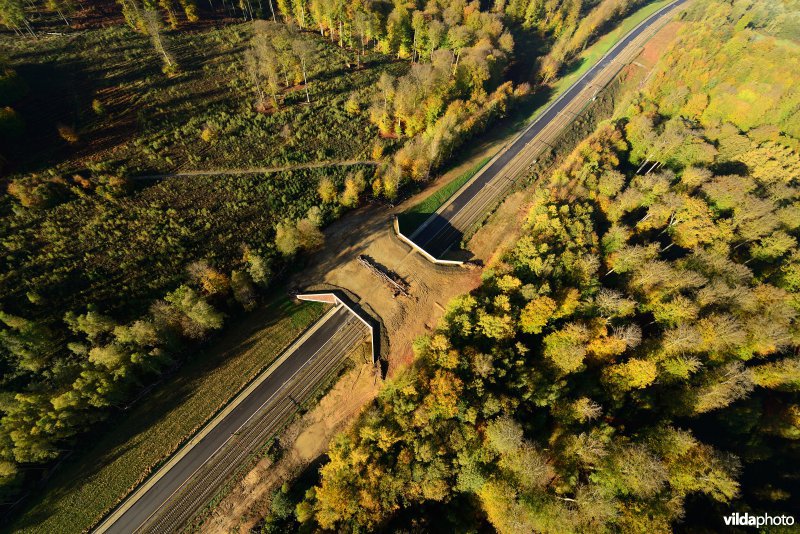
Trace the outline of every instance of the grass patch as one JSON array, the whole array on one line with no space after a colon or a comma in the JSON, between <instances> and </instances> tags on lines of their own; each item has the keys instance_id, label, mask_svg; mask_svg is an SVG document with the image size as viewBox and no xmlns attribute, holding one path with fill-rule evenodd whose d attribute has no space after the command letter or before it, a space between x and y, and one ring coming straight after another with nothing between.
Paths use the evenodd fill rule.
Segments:
<instances>
[{"instance_id":1,"label":"grass patch","mask_svg":"<svg viewBox=\"0 0 800 534\"><path fill-rule=\"evenodd\" d=\"M594 65L617 43L631 30L651 15L673 0L659 0L641 8L621 21L613 30L603 36L581 53L576 68L553 84L549 99L537 99L535 110L523 122L511 121L517 126L524 127L532 121L589 69ZM410 208L398 217L400 228L405 235L410 235L433 213L453 195L456 191L479 171L492 157L487 157L469 171L444 185L418 204ZM518 134L518 129L514 128L509 130L508 135Z\"/></svg>"},{"instance_id":2,"label":"grass patch","mask_svg":"<svg viewBox=\"0 0 800 534\"><path fill-rule=\"evenodd\" d=\"M272 245L274 236L273 226L285 217L302 218L310 207L318 203L317 184L324 175L341 188L348 174L364 167L330 167L279 172L262 175L228 175L198 176L163 180L111 202L103 199L78 199L49 210L24 212L23 216L6 218L6 231L28 246L20 250L15 266L0 275L0 296L7 302L23 302L32 282L39 287L47 285L49 308L33 307L23 315L44 314L56 325L67 310L80 310L92 303L119 320L126 321L146 313L153 299L159 298L186 279L186 264L203 257L225 273L240 266L243 243L274 259L273 266L282 261ZM336 215L332 213L325 215L329 221Z\"/></svg>"},{"instance_id":3,"label":"grass patch","mask_svg":"<svg viewBox=\"0 0 800 534\"><path fill-rule=\"evenodd\" d=\"M257 311L245 316L217 341L183 365L175 377L167 379L128 412L118 414L106 428L96 430L97 441L85 440L71 458L64 463L37 500L32 502L10 528L16 532L79 532L88 529L148 474L156 468L192 434L206 422L250 380L273 361L285 348L323 313L323 306L316 303L297 304L281 294L273 297Z\"/></svg>"},{"instance_id":4,"label":"grass patch","mask_svg":"<svg viewBox=\"0 0 800 534\"><path fill-rule=\"evenodd\" d=\"M398 220L401 230L405 235L409 235L464 185L473 177L490 161L491 157L485 157L476 165L471 169L447 183L435 191L421 202L407 210L399 216Z\"/></svg>"},{"instance_id":5,"label":"grass patch","mask_svg":"<svg viewBox=\"0 0 800 534\"><path fill-rule=\"evenodd\" d=\"M549 101L532 115L531 119L535 118L549 104L565 91L579 78L594 65L616 44L631 30L651 15L671 2L673 0L660 0L644 6L621 21L616 28L604 35L581 53L574 68L566 75L560 78L553 85L553 93Z\"/></svg>"},{"instance_id":6,"label":"grass patch","mask_svg":"<svg viewBox=\"0 0 800 534\"><path fill-rule=\"evenodd\" d=\"M300 82L280 91L281 107L264 113L254 111L255 94L243 60L252 36L251 22L216 28L165 32L165 37L180 66L180 74L170 78L160 73L161 63L148 38L121 25L60 36L47 36L34 41L10 35L0 36L0 46L28 87L28 97L16 107L27 126L11 152L10 167L20 172L41 171L71 172L84 165L126 170L130 175L168 172L178 169L217 169L283 165L335 159L366 159L378 132L363 114L354 115L345 111L345 103L352 92L367 99L383 70L399 76L408 70L407 62L394 62L377 53L368 54L361 69L352 65L352 55L312 32L296 35L312 50L308 70L310 105ZM80 141L71 145L60 138L56 127L61 123L73 127ZM200 139L205 129L213 133L213 141Z\"/></svg>"}]
</instances>

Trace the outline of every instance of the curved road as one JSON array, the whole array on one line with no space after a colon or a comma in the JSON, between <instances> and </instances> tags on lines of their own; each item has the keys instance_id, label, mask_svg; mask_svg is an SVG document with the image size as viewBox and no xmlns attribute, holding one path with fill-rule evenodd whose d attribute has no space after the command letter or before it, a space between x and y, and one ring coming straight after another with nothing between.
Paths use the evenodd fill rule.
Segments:
<instances>
[{"instance_id":1,"label":"curved road","mask_svg":"<svg viewBox=\"0 0 800 534\"><path fill-rule=\"evenodd\" d=\"M420 247L436 258L440 258L454 246L458 246L463 235L483 220L487 213L510 189L517 178L521 176L535 163L536 159L584 107L634 56L634 52L666 21L685 0L676 0L657 11L634 28L610 50L591 68L548 107L520 134L497 154L481 171L411 235L411 239Z\"/></svg>"}]
</instances>

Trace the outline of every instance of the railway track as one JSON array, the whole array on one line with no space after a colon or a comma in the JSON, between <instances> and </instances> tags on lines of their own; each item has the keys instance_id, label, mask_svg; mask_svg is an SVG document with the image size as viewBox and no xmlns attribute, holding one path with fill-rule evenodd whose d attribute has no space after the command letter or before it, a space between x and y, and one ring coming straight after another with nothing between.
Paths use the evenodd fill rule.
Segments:
<instances>
[{"instance_id":1,"label":"railway track","mask_svg":"<svg viewBox=\"0 0 800 534\"><path fill-rule=\"evenodd\" d=\"M527 127L513 140L506 145L494 158L410 236L417 245L436 258L440 258L480 224L497 204L509 193L519 178L526 176L541 154L548 150L561 134L596 96L639 52L646 41L651 38L686 0L676 0L658 11L635 28L558 98L554 101Z\"/></svg>"},{"instance_id":2,"label":"railway track","mask_svg":"<svg viewBox=\"0 0 800 534\"><path fill-rule=\"evenodd\" d=\"M174 464L167 465L161 478L155 476L151 485L144 484L126 503L113 512L98 528L98 532L172 533L184 529L219 493L224 486L270 438L278 434L328 377L342 365L342 355L368 334L368 327L354 316L343 318L341 309L334 309L329 322L307 338L276 367L275 374L256 387L259 394L248 392L241 404L223 417L182 456L175 455ZM421 227L411 237L435 256L440 256L460 241L459 237L480 222L511 188L519 177L525 174L538 157L594 97L638 51L640 47L683 0L677 0L653 16L627 36L550 106ZM389 286L399 285L398 281L382 273L388 280ZM190 177L201 173L196 170L177 174ZM378 269L365 260L366 267Z\"/></svg>"},{"instance_id":3,"label":"railway track","mask_svg":"<svg viewBox=\"0 0 800 534\"><path fill-rule=\"evenodd\" d=\"M328 378L345 364L343 356L370 334L367 325L346 307L339 305L333 308L291 347L258 379L253 382L206 427L170 458L167 462L93 530L98 533L166 533L180 531L217 496L226 483L247 466L249 460L273 437L282 431L296 413Z\"/></svg>"},{"instance_id":4,"label":"railway track","mask_svg":"<svg viewBox=\"0 0 800 534\"><path fill-rule=\"evenodd\" d=\"M246 460L284 427L292 416L324 380L343 364L341 355L366 336L366 328L352 316L345 327L336 334L317 356L309 360L295 375L281 394L267 400L259 411L216 453L211 461L203 465L137 532L158 534L177 532L190 522L201 509L213 499L228 478L246 464Z\"/></svg>"}]
</instances>

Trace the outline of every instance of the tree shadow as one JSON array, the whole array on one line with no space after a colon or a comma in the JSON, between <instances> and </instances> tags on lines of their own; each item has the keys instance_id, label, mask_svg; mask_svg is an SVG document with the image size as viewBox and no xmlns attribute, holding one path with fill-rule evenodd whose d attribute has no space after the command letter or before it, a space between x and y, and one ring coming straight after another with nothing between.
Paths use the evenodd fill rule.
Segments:
<instances>
[{"instance_id":1,"label":"tree shadow","mask_svg":"<svg viewBox=\"0 0 800 534\"><path fill-rule=\"evenodd\" d=\"M465 234L463 230L452 225L449 219L437 213L432 213L413 241L430 255L439 260L468 261L473 257L472 253L461 247Z\"/></svg>"},{"instance_id":2,"label":"tree shadow","mask_svg":"<svg viewBox=\"0 0 800 534\"><path fill-rule=\"evenodd\" d=\"M51 477L33 483L32 499L4 517L5 526L16 519L15 529L34 528L54 513L47 503L55 503L85 484L92 483L107 466L153 438L145 433L155 425L167 418L170 413L192 398L206 379L235 354L250 350L259 342L252 335L273 326L287 316L293 317L298 308L294 302L276 292L261 307L245 315L220 337L193 351L192 359L184 358L183 362L162 374L157 381L143 388L139 399L127 407L108 412L104 422L98 423L74 441L71 454ZM152 467L156 470L169 456L165 456ZM192 431L178 445L178 449L192 436ZM210 420L221 407L217 407L205 420ZM105 488L114 492L115 488Z\"/></svg>"},{"instance_id":3,"label":"tree shadow","mask_svg":"<svg viewBox=\"0 0 800 534\"><path fill-rule=\"evenodd\" d=\"M376 353L377 362L381 367L382 376L384 376L389 362L383 356L383 347L381 341L381 321L376 317L374 313L366 309L357 302L355 298L351 298L348 293L341 289L333 287L329 289L305 290L301 292L308 295L332 293L362 320L369 324L372 330L372 336L371 341Z\"/></svg>"},{"instance_id":4,"label":"tree shadow","mask_svg":"<svg viewBox=\"0 0 800 534\"><path fill-rule=\"evenodd\" d=\"M27 86L27 94L14 106L25 125L24 133L12 144L14 157L10 161L12 171L39 172L77 156L94 153L114 145L125 139L134 123L129 104L109 107L101 118L92 112L92 101L101 93L118 94L119 88L132 81L147 79L159 73L157 61L96 62L82 52L75 52L71 47L83 46L71 41L59 48L47 51L51 58L43 61L36 52L24 52L14 56L14 67ZM76 130L81 138L72 145L61 138L58 128L63 125ZM141 46L131 43L114 49L115 55L122 58L141 50ZM167 80L158 80L153 83L153 88L163 87Z\"/></svg>"}]
</instances>

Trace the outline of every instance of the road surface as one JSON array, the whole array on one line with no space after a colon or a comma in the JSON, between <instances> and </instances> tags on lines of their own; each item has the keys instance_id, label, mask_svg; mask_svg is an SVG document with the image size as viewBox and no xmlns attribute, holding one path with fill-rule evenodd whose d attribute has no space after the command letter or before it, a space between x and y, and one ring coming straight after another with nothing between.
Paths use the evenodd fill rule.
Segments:
<instances>
[{"instance_id":1,"label":"road surface","mask_svg":"<svg viewBox=\"0 0 800 534\"><path fill-rule=\"evenodd\" d=\"M95 531L113 533L153 532L166 533L181 529L212 499L226 479L285 425L298 408L343 361L343 356L367 335L367 328L346 307L339 305L316 324L306 337L286 352L259 383L244 392L233 409L216 418L102 522Z\"/></svg>"},{"instance_id":2,"label":"road surface","mask_svg":"<svg viewBox=\"0 0 800 534\"><path fill-rule=\"evenodd\" d=\"M677 0L654 13L632 30L542 113L516 138L499 152L486 166L410 236L415 243L435 258L440 258L449 250L460 243L463 235L480 223L487 214L509 191L517 178L523 175L536 162L536 157L549 147L553 141L584 107L635 55L639 49L675 11L686 0Z\"/></svg>"}]
</instances>

